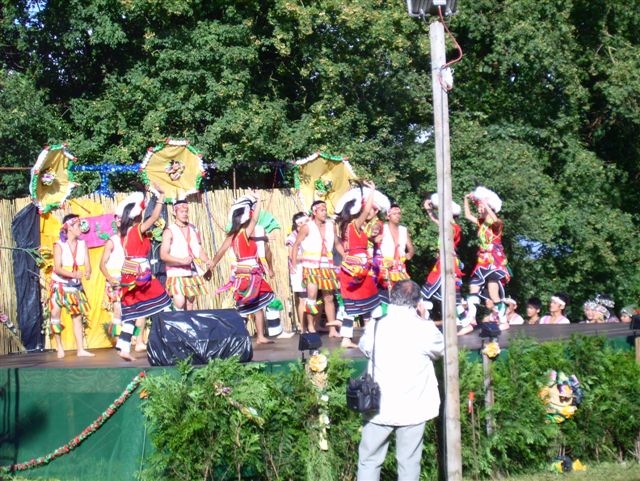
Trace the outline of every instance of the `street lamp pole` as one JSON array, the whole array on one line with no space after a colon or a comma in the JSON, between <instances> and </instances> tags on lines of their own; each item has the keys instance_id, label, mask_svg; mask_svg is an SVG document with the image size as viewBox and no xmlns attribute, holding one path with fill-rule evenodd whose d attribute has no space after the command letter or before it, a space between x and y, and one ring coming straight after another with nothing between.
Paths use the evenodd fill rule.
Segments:
<instances>
[{"instance_id":1,"label":"street lamp pole","mask_svg":"<svg viewBox=\"0 0 640 481\"><path fill-rule=\"evenodd\" d=\"M436 169L439 207L439 232L442 314L445 345L444 367L445 391L444 409L445 413L445 446L446 480L451 481L462 481L462 476L458 346L456 315L455 272L452 218L452 197L448 102L448 93L443 81L443 68L446 64L445 39L444 24L440 21L433 21L429 26L431 57ZM455 0L407 0L409 15L424 18L430 13L438 13L443 7L446 15L455 12Z\"/></svg>"},{"instance_id":2,"label":"street lamp pole","mask_svg":"<svg viewBox=\"0 0 640 481\"><path fill-rule=\"evenodd\" d=\"M430 34L434 119L437 185L439 205L439 236L442 283L441 288L443 326L445 342L444 370L445 384L445 421L446 467L448 481L462 481L459 377L458 344L456 313L455 275L452 218L452 194L448 107L448 94L442 83L441 67L446 64L444 28L440 20L430 23Z\"/></svg>"}]
</instances>

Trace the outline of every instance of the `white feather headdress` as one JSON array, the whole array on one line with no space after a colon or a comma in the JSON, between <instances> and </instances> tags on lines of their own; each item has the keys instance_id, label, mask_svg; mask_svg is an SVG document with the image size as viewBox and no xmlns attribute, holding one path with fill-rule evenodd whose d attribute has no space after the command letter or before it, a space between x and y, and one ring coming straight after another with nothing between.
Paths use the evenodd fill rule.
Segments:
<instances>
[{"instance_id":1,"label":"white feather headdress","mask_svg":"<svg viewBox=\"0 0 640 481\"><path fill-rule=\"evenodd\" d=\"M351 189L340 198L335 207L335 213L341 213L347 203L352 200L356 200L350 210L350 215L355 215L359 213L371 190L370 188L365 187L361 189L357 188ZM390 202L386 195L375 189L373 203L375 207L382 211L387 211L390 207Z\"/></svg>"},{"instance_id":2,"label":"white feather headdress","mask_svg":"<svg viewBox=\"0 0 640 481\"><path fill-rule=\"evenodd\" d=\"M472 192L473 198L485 201L490 208L496 213L500 212L502 205L502 201L496 193L491 190L483 186L479 186Z\"/></svg>"},{"instance_id":3,"label":"white feather headdress","mask_svg":"<svg viewBox=\"0 0 640 481\"><path fill-rule=\"evenodd\" d=\"M461 211L461 206L454 201L452 199L451 206L451 212L453 216L458 216L461 214L462 210ZM431 204L434 208L438 209L439 207L439 202L438 195L437 193L433 193L430 198Z\"/></svg>"},{"instance_id":4,"label":"white feather headdress","mask_svg":"<svg viewBox=\"0 0 640 481\"><path fill-rule=\"evenodd\" d=\"M142 192L136 192L131 194L118 204L116 208L115 213L118 217L122 217L125 208L130 204L134 204L134 206L129 213L129 217L132 219L136 217L141 214L144 208L144 203L145 197Z\"/></svg>"},{"instance_id":5,"label":"white feather headdress","mask_svg":"<svg viewBox=\"0 0 640 481\"><path fill-rule=\"evenodd\" d=\"M229 213L229 222L231 223L235 213L240 210L242 210L242 213L240 217L240 224L243 224L250 219L251 211L256 202L256 198L250 195L246 195L237 199L232 206Z\"/></svg>"}]
</instances>

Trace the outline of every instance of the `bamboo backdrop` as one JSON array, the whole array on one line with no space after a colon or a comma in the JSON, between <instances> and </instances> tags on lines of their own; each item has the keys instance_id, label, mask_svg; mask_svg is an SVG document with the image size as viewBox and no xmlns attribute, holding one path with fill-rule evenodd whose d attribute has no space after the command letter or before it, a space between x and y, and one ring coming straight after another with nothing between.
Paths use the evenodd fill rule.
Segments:
<instances>
[{"instance_id":1,"label":"bamboo backdrop","mask_svg":"<svg viewBox=\"0 0 640 481\"><path fill-rule=\"evenodd\" d=\"M277 297L282 301L284 308L281 318L286 330L291 330L295 313L288 275L287 252L284 242L290 230L292 215L304 208L294 190L290 189L261 190L262 207L276 218L283 228L269 234L273 260L274 277L268 280ZM244 195L247 191L226 189L197 194L189 197L190 205L190 221L199 228L204 249L212 257L224 240L229 208L234 198ZM12 257L12 252L9 248L15 247L10 228L12 220L18 212L30 203L29 197L10 200L0 200L0 256L0 268L2 272L0 279L0 313L5 312L17 327L17 310ZM206 283L210 295L197 298L194 309L212 309L234 307L231 291L218 295L215 294L216 289L228 281L230 273L230 262L224 258L214 270L213 277ZM5 326L0 326L0 355L25 349L18 340ZM96 195L92 195L87 198L103 205L105 213L113 212L118 202L128 195L119 193L112 198ZM66 208L54 212L60 219L71 210L73 204L81 204L82 198L68 201ZM173 222L172 212L169 208L167 223Z\"/></svg>"}]
</instances>

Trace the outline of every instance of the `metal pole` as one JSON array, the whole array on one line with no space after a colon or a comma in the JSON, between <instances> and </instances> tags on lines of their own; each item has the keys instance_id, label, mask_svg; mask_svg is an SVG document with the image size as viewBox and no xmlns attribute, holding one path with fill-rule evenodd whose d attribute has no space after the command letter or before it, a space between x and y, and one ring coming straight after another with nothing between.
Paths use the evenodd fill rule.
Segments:
<instances>
[{"instance_id":1,"label":"metal pole","mask_svg":"<svg viewBox=\"0 0 640 481\"><path fill-rule=\"evenodd\" d=\"M456 305L452 218L451 206L452 199L448 107L448 95L441 82L441 67L446 64L444 27L440 20L430 23L430 37L435 138L437 184L440 215L439 230L440 258L442 278L441 294L442 298L442 316L444 324L445 351L444 362L445 392L445 423L446 479L450 481L462 481L460 414L458 344L456 320Z\"/></svg>"}]
</instances>

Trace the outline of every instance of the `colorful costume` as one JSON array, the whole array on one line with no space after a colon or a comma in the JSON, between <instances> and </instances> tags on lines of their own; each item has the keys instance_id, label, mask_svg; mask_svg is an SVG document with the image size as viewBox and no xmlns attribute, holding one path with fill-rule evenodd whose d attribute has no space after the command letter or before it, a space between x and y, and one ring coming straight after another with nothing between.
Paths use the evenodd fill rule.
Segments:
<instances>
[{"instance_id":1,"label":"colorful costume","mask_svg":"<svg viewBox=\"0 0 640 481\"><path fill-rule=\"evenodd\" d=\"M89 313L89 304L80 279L71 279L60 276L54 272L51 276L49 304L50 310L54 304L62 308L66 308L72 317L80 315L85 316ZM61 249L61 260L62 268L69 271L77 271L84 267L85 263L86 246L84 241L77 239L74 252L67 242L57 241L56 243ZM60 323L60 319L51 319L51 330L53 334L58 334L62 331L63 327Z\"/></svg>"},{"instance_id":2,"label":"colorful costume","mask_svg":"<svg viewBox=\"0 0 640 481\"><path fill-rule=\"evenodd\" d=\"M179 295L186 297L191 297L206 294L207 290L202 276L205 270L200 265L201 243L198 231L192 224L188 224L185 233L183 229L176 224L171 224L168 228L171 232L172 236L169 251L170 255L178 258L190 255L194 260L192 264L180 266L171 266L167 265L166 269L167 273L166 288L168 294L172 296Z\"/></svg>"},{"instance_id":3,"label":"colorful costume","mask_svg":"<svg viewBox=\"0 0 640 481\"><path fill-rule=\"evenodd\" d=\"M376 281L372 267L372 262L368 252L368 237L365 232L358 229L352 220L347 226L343 242L345 253L339 274L340 290L347 316L354 316L368 314L376 308L380 303Z\"/></svg>"},{"instance_id":4,"label":"colorful costume","mask_svg":"<svg viewBox=\"0 0 640 481\"><path fill-rule=\"evenodd\" d=\"M171 306L171 300L160 282L152 275L150 264L147 258L151 249L151 241L140 229L140 223L130 228L123 242L123 247L125 255L125 260L122 270L121 282L123 290L121 300L123 328L115 347L123 352L130 352L131 337L133 337L135 319L147 317L160 312Z\"/></svg>"},{"instance_id":5,"label":"colorful costume","mask_svg":"<svg viewBox=\"0 0 640 481\"><path fill-rule=\"evenodd\" d=\"M247 237L246 231L243 227L233 238L232 247L237 260L232 281L234 292L234 297L239 314L245 317L266 307L274 298L274 294L270 286L264 277L266 272L263 262L265 262L259 252L259 243L253 238Z\"/></svg>"},{"instance_id":6,"label":"colorful costume","mask_svg":"<svg viewBox=\"0 0 640 481\"><path fill-rule=\"evenodd\" d=\"M397 239L393 234L388 224L382 225L381 240L376 258L376 262L379 267L378 276L378 284L380 289L388 291L392 288L395 283L401 280L409 279L405 264L406 258L406 252L408 235L406 226L398 225Z\"/></svg>"},{"instance_id":7,"label":"colorful costume","mask_svg":"<svg viewBox=\"0 0 640 481\"><path fill-rule=\"evenodd\" d=\"M440 257L438 257L432 269L427 276L424 284L421 289L422 297L426 300L434 299L441 302L441 288L442 278ZM453 223L454 260L454 268L456 283L456 303L459 304L461 300L461 290L463 272L462 269L462 264L457 256L456 252L462 237L461 232L461 228L457 223Z\"/></svg>"},{"instance_id":8,"label":"colorful costume","mask_svg":"<svg viewBox=\"0 0 640 481\"><path fill-rule=\"evenodd\" d=\"M303 254L302 258L303 274L303 285L313 284L317 285L319 290L332 291L339 288L338 280L336 276L333 261L333 249L335 240L334 223L328 220L324 224L322 232L314 221L308 223L309 230L308 234L301 243L302 250Z\"/></svg>"},{"instance_id":9,"label":"colorful costume","mask_svg":"<svg viewBox=\"0 0 640 481\"><path fill-rule=\"evenodd\" d=\"M113 247L105 266L110 276L119 280L121 279L122 268L125 258L124 250L122 246L122 240L120 235L117 234L110 237ZM113 285L107 281L105 288L105 304L109 306L108 308L111 309L111 304L115 302L120 302L121 298L121 289L120 285Z\"/></svg>"},{"instance_id":10,"label":"colorful costume","mask_svg":"<svg viewBox=\"0 0 640 481\"><path fill-rule=\"evenodd\" d=\"M500 292L499 294L501 299L505 297L504 289L504 285L510 281L510 273L508 267L507 260L502 243L503 222L498 221L491 223L486 219L480 219L478 232L479 246L476 265L472 273L470 284L481 287L479 295L485 299L489 299L488 292L484 289L487 283L493 281L497 282Z\"/></svg>"},{"instance_id":11,"label":"colorful costume","mask_svg":"<svg viewBox=\"0 0 640 481\"><path fill-rule=\"evenodd\" d=\"M295 293L306 293L306 290L303 284L303 269L302 264L299 260L295 268L295 274L290 274L290 280L292 291ZM297 231L292 231L288 236L285 241L285 246L289 248L289 247L293 246L297 237ZM302 259L302 248L300 245L298 248L298 259Z\"/></svg>"}]
</instances>

